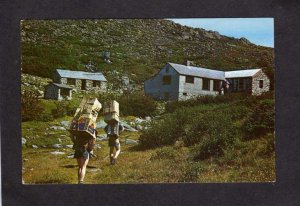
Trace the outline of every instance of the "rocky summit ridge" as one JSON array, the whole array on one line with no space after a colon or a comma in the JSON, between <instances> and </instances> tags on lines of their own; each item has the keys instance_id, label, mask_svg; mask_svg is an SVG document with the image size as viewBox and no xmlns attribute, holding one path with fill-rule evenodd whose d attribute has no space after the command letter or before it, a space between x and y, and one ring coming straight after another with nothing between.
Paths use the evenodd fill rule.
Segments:
<instances>
[{"instance_id":1,"label":"rocky summit ridge","mask_svg":"<svg viewBox=\"0 0 300 206\"><path fill-rule=\"evenodd\" d=\"M61 68L73 70L89 70L100 71L104 73L109 81L117 81L123 75L127 75L133 83L140 84L146 79L153 75L167 62L182 63L188 60L193 61L193 65L212 69L225 70L243 69L254 68L263 68L269 76L273 76L274 53L274 49L253 44L248 40L244 38L238 39L221 35L218 32L184 26L175 23L169 20L155 19L103 19L99 20L23 20L21 23L21 44L22 72L33 75L51 78L53 73L56 68ZM102 57L105 51L109 52L110 62L108 62Z\"/></svg>"}]
</instances>

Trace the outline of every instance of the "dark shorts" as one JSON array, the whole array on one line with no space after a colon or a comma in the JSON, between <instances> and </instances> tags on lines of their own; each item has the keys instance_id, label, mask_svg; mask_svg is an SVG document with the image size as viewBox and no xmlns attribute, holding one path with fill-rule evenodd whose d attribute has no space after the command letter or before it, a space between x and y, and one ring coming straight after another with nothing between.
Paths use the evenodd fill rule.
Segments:
<instances>
[{"instance_id":1,"label":"dark shorts","mask_svg":"<svg viewBox=\"0 0 300 206\"><path fill-rule=\"evenodd\" d=\"M120 148L120 144L117 136L109 136L108 143L109 147L116 147L114 148L119 149Z\"/></svg>"},{"instance_id":2,"label":"dark shorts","mask_svg":"<svg viewBox=\"0 0 300 206\"><path fill-rule=\"evenodd\" d=\"M75 149L74 158L79 158L83 157L85 160L89 159L89 152L87 150L79 149Z\"/></svg>"}]
</instances>

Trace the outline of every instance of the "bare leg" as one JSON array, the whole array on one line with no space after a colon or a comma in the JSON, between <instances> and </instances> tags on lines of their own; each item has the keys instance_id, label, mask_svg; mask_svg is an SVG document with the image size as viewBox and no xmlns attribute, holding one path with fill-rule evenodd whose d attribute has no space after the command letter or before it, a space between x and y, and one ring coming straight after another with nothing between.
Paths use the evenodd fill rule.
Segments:
<instances>
[{"instance_id":1,"label":"bare leg","mask_svg":"<svg viewBox=\"0 0 300 206\"><path fill-rule=\"evenodd\" d=\"M118 159L117 158L120 153L121 149L119 139L116 140L116 145L118 145L116 148L116 152L114 158L114 159Z\"/></svg>"},{"instance_id":2,"label":"bare leg","mask_svg":"<svg viewBox=\"0 0 300 206\"><path fill-rule=\"evenodd\" d=\"M112 159L113 159L114 155L114 147L110 147L109 153L110 159L110 163Z\"/></svg>"},{"instance_id":3,"label":"bare leg","mask_svg":"<svg viewBox=\"0 0 300 206\"><path fill-rule=\"evenodd\" d=\"M89 161L89 159L86 159L86 160L82 157L77 159L78 163L78 182L83 182L86 172L86 168Z\"/></svg>"}]
</instances>

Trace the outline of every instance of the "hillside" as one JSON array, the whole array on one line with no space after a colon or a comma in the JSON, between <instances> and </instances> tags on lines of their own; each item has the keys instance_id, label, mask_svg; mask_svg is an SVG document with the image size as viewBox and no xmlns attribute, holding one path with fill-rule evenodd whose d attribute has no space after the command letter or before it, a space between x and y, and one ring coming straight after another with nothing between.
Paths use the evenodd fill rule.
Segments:
<instances>
[{"instance_id":1,"label":"hillside","mask_svg":"<svg viewBox=\"0 0 300 206\"><path fill-rule=\"evenodd\" d=\"M55 68L64 68L74 70L85 70L85 66L90 62L107 76L108 80L113 80L117 76L111 71L116 71L120 74L127 74L134 83L141 83L155 73L167 62L183 63L187 60L193 61L196 66L223 70L262 67L272 79L273 71L273 49L252 44L245 38L237 39L220 35L216 32L182 26L171 21L167 20L148 19L116 20L106 19L104 20L24 20L21 24L21 29L22 71L25 73L51 78ZM105 63L103 57L103 51L110 51L110 56L111 64Z\"/></svg>"}]
</instances>

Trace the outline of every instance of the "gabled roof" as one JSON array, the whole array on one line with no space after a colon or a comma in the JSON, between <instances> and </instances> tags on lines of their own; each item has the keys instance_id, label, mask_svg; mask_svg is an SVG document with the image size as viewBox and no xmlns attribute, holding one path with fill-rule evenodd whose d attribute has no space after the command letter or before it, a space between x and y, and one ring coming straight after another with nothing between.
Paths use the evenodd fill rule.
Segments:
<instances>
[{"instance_id":1,"label":"gabled roof","mask_svg":"<svg viewBox=\"0 0 300 206\"><path fill-rule=\"evenodd\" d=\"M225 78L237 78L246 77L250 77L254 76L257 72L261 71L261 69L249 69L247 70L242 70L230 71L226 71L225 74Z\"/></svg>"},{"instance_id":2,"label":"gabled roof","mask_svg":"<svg viewBox=\"0 0 300 206\"><path fill-rule=\"evenodd\" d=\"M69 86L68 85L55 83L51 83L51 84L48 85L51 85L52 84L56 86L60 88L71 89L73 88Z\"/></svg>"},{"instance_id":3,"label":"gabled roof","mask_svg":"<svg viewBox=\"0 0 300 206\"><path fill-rule=\"evenodd\" d=\"M172 67L180 74L194 76L202 77L207 78L214 79L225 80L225 75L224 71L213 70L199 67L196 67L183 65L172 63L167 63Z\"/></svg>"},{"instance_id":4,"label":"gabled roof","mask_svg":"<svg viewBox=\"0 0 300 206\"><path fill-rule=\"evenodd\" d=\"M60 77L68 78L81 79L92 80L103 81L107 81L103 74L100 72L90 72L78 71L64 70L60 69L56 69L56 70Z\"/></svg>"}]
</instances>

